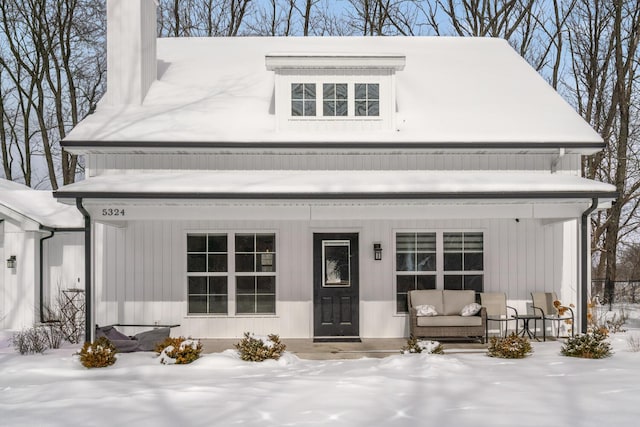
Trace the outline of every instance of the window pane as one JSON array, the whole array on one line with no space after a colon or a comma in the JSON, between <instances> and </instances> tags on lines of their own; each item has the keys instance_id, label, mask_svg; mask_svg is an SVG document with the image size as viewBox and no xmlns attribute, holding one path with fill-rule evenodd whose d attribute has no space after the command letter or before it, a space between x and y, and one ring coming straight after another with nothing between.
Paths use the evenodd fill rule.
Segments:
<instances>
[{"instance_id":1,"label":"window pane","mask_svg":"<svg viewBox=\"0 0 640 427\"><path fill-rule=\"evenodd\" d=\"M207 294L207 277L188 277L188 294Z\"/></svg>"},{"instance_id":2,"label":"window pane","mask_svg":"<svg viewBox=\"0 0 640 427\"><path fill-rule=\"evenodd\" d=\"M275 252L275 234L257 234L256 237L256 252Z\"/></svg>"},{"instance_id":3,"label":"window pane","mask_svg":"<svg viewBox=\"0 0 640 427\"><path fill-rule=\"evenodd\" d=\"M462 290L463 288L463 282L462 280L463 276L461 275L445 275L444 278L444 289L451 290Z\"/></svg>"},{"instance_id":4,"label":"window pane","mask_svg":"<svg viewBox=\"0 0 640 427\"><path fill-rule=\"evenodd\" d=\"M462 271L462 253L444 253L444 271Z\"/></svg>"},{"instance_id":5,"label":"window pane","mask_svg":"<svg viewBox=\"0 0 640 427\"><path fill-rule=\"evenodd\" d=\"M323 99L335 99L335 85L333 84L323 84Z\"/></svg>"},{"instance_id":6,"label":"window pane","mask_svg":"<svg viewBox=\"0 0 640 427\"><path fill-rule=\"evenodd\" d=\"M402 293L406 293L411 290L415 290L415 282L416 276L412 275L402 275L397 277L397 292Z\"/></svg>"},{"instance_id":7,"label":"window pane","mask_svg":"<svg viewBox=\"0 0 640 427\"><path fill-rule=\"evenodd\" d=\"M366 108L366 101L356 101L355 104L355 112L356 116L366 116L367 111Z\"/></svg>"},{"instance_id":8,"label":"window pane","mask_svg":"<svg viewBox=\"0 0 640 427\"><path fill-rule=\"evenodd\" d=\"M465 275L464 278L464 288L467 290L473 290L477 292L483 292L483 275Z\"/></svg>"},{"instance_id":9,"label":"window pane","mask_svg":"<svg viewBox=\"0 0 640 427\"><path fill-rule=\"evenodd\" d=\"M397 253L396 256L396 271L415 271L415 253Z\"/></svg>"},{"instance_id":10,"label":"window pane","mask_svg":"<svg viewBox=\"0 0 640 427\"><path fill-rule=\"evenodd\" d=\"M256 313L263 313L270 314L275 313L275 295L257 295L256 300L257 304Z\"/></svg>"},{"instance_id":11,"label":"window pane","mask_svg":"<svg viewBox=\"0 0 640 427\"><path fill-rule=\"evenodd\" d=\"M236 313L241 314L248 314L255 313L255 297L252 293L251 295L238 295L236 298Z\"/></svg>"},{"instance_id":12,"label":"window pane","mask_svg":"<svg viewBox=\"0 0 640 427\"><path fill-rule=\"evenodd\" d=\"M294 116L303 116L303 102L301 101L292 101L292 108L291 115Z\"/></svg>"},{"instance_id":13,"label":"window pane","mask_svg":"<svg viewBox=\"0 0 640 427\"><path fill-rule=\"evenodd\" d=\"M307 100L315 100L316 98L316 85L314 84L304 84L304 99Z\"/></svg>"},{"instance_id":14,"label":"window pane","mask_svg":"<svg viewBox=\"0 0 640 427\"><path fill-rule=\"evenodd\" d=\"M257 288L256 290L258 294L275 294L275 277L271 276L258 276L257 279Z\"/></svg>"},{"instance_id":15,"label":"window pane","mask_svg":"<svg viewBox=\"0 0 640 427\"><path fill-rule=\"evenodd\" d=\"M369 100L378 100L379 98L379 84L368 84L367 87L367 96Z\"/></svg>"},{"instance_id":16,"label":"window pane","mask_svg":"<svg viewBox=\"0 0 640 427\"><path fill-rule=\"evenodd\" d=\"M305 101L304 104L304 115L307 116L315 116L316 114L316 105L315 101Z\"/></svg>"},{"instance_id":17,"label":"window pane","mask_svg":"<svg viewBox=\"0 0 640 427\"><path fill-rule=\"evenodd\" d=\"M293 83L291 86L291 98L294 99L302 99L303 97L303 84Z\"/></svg>"},{"instance_id":18,"label":"window pane","mask_svg":"<svg viewBox=\"0 0 640 427\"><path fill-rule=\"evenodd\" d=\"M236 234L235 239L235 246L236 244L235 252L254 252L254 234Z\"/></svg>"},{"instance_id":19,"label":"window pane","mask_svg":"<svg viewBox=\"0 0 640 427\"><path fill-rule=\"evenodd\" d=\"M336 244L328 243L324 248L324 283L328 286L338 286L336 285L346 286L350 286L350 247L348 243L347 244L335 243Z\"/></svg>"},{"instance_id":20,"label":"window pane","mask_svg":"<svg viewBox=\"0 0 640 427\"><path fill-rule=\"evenodd\" d=\"M436 267L436 253L417 253L417 271L435 271Z\"/></svg>"},{"instance_id":21,"label":"window pane","mask_svg":"<svg viewBox=\"0 0 640 427\"><path fill-rule=\"evenodd\" d=\"M227 314L227 306L228 308L227 299L227 295L217 295L215 296L211 296L208 298L209 304L209 312L217 314Z\"/></svg>"},{"instance_id":22,"label":"window pane","mask_svg":"<svg viewBox=\"0 0 640 427\"><path fill-rule=\"evenodd\" d=\"M366 85L364 84L355 84L355 99L357 100L361 100L366 99Z\"/></svg>"},{"instance_id":23,"label":"window pane","mask_svg":"<svg viewBox=\"0 0 640 427\"><path fill-rule=\"evenodd\" d=\"M396 297L396 307L397 313L407 313L408 311L408 299L407 294L397 294Z\"/></svg>"},{"instance_id":24,"label":"window pane","mask_svg":"<svg viewBox=\"0 0 640 427\"><path fill-rule=\"evenodd\" d=\"M326 116L335 116L334 101L324 101L323 104L323 115Z\"/></svg>"},{"instance_id":25,"label":"window pane","mask_svg":"<svg viewBox=\"0 0 640 427\"><path fill-rule=\"evenodd\" d=\"M235 257L236 267L235 272L255 272L255 268L254 263L255 256L252 254L236 254Z\"/></svg>"},{"instance_id":26,"label":"window pane","mask_svg":"<svg viewBox=\"0 0 640 427\"><path fill-rule=\"evenodd\" d=\"M483 253L464 253L464 271L479 271L483 270Z\"/></svg>"},{"instance_id":27,"label":"window pane","mask_svg":"<svg viewBox=\"0 0 640 427\"><path fill-rule=\"evenodd\" d=\"M415 233L396 233L396 249L399 251L416 251L415 242L416 238Z\"/></svg>"},{"instance_id":28,"label":"window pane","mask_svg":"<svg viewBox=\"0 0 640 427\"><path fill-rule=\"evenodd\" d=\"M227 254L209 254L208 257L208 272L227 272Z\"/></svg>"},{"instance_id":29,"label":"window pane","mask_svg":"<svg viewBox=\"0 0 640 427\"><path fill-rule=\"evenodd\" d=\"M187 272L206 272L206 263L207 259L205 254L187 254Z\"/></svg>"},{"instance_id":30,"label":"window pane","mask_svg":"<svg viewBox=\"0 0 640 427\"><path fill-rule=\"evenodd\" d=\"M416 233L417 250L421 251L434 252L436 251L436 237L435 233Z\"/></svg>"},{"instance_id":31,"label":"window pane","mask_svg":"<svg viewBox=\"0 0 640 427\"><path fill-rule=\"evenodd\" d=\"M227 287L227 276L221 277L209 277L209 294L228 294Z\"/></svg>"},{"instance_id":32,"label":"window pane","mask_svg":"<svg viewBox=\"0 0 640 427\"><path fill-rule=\"evenodd\" d=\"M188 312L192 314L207 313L207 296L188 296Z\"/></svg>"},{"instance_id":33,"label":"window pane","mask_svg":"<svg viewBox=\"0 0 640 427\"><path fill-rule=\"evenodd\" d=\"M346 100L347 98L348 93L347 84L336 84L336 99L341 100Z\"/></svg>"},{"instance_id":34,"label":"window pane","mask_svg":"<svg viewBox=\"0 0 640 427\"><path fill-rule=\"evenodd\" d=\"M207 245L206 235L187 235L187 252L206 252L206 243Z\"/></svg>"},{"instance_id":35,"label":"window pane","mask_svg":"<svg viewBox=\"0 0 640 427\"><path fill-rule=\"evenodd\" d=\"M417 279L417 290L431 289L435 289L436 287L436 276L434 275L418 275L416 279Z\"/></svg>"},{"instance_id":36,"label":"window pane","mask_svg":"<svg viewBox=\"0 0 640 427\"><path fill-rule=\"evenodd\" d=\"M347 116L348 112L348 105L346 101L336 101L335 115L338 116Z\"/></svg>"},{"instance_id":37,"label":"window pane","mask_svg":"<svg viewBox=\"0 0 640 427\"><path fill-rule=\"evenodd\" d=\"M368 101L368 116L379 116L379 102L377 101Z\"/></svg>"},{"instance_id":38,"label":"window pane","mask_svg":"<svg viewBox=\"0 0 640 427\"><path fill-rule=\"evenodd\" d=\"M246 277L236 277L236 292L239 296L239 294L255 294L255 276L250 276Z\"/></svg>"},{"instance_id":39,"label":"window pane","mask_svg":"<svg viewBox=\"0 0 640 427\"><path fill-rule=\"evenodd\" d=\"M208 235L208 252L227 252L227 235Z\"/></svg>"},{"instance_id":40,"label":"window pane","mask_svg":"<svg viewBox=\"0 0 640 427\"><path fill-rule=\"evenodd\" d=\"M263 253L261 254L256 254L256 272L271 272L275 271L275 253Z\"/></svg>"},{"instance_id":41,"label":"window pane","mask_svg":"<svg viewBox=\"0 0 640 427\"><path fill-rule=\"evenodd\" d=\"M462 233L444 233L443 235L444 247L444 251L462 251L463 248L462 243Z\"/></svg>"},{"instance_id":42,"label":"window pane","mask_svg":"<svg viewBox=\"0 0 640 427\"><path fill-rule=\"evenodd\" d=\"M483 251L483 233L464 233L464 247L465 251Z\"/></svg>"}]
</instances>

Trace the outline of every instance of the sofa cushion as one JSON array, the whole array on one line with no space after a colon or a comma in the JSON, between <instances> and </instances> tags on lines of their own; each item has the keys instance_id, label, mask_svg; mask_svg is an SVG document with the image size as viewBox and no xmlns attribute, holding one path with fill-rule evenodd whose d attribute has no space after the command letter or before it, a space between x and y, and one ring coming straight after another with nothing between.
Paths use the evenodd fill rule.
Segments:
<instances>
[{"instance_id":1,"label":"sofa cushion","mask_svg":"<svg viewBox=\"0 0 640 427\"><path fill-rule=\"evenodd\" d=\"M482 318L479 316L471 316L465 317L458 315L452 315L450 316L417 317L417 326L438 327L461 326L482 326Z\"/></svg>"},{"instance_id":2,"label":"sofa cushion","mask_svg":"<svg viewBox=\"0 0 640 427\"><path fill-rule=\"evenodd\" d=\"M438 315L437 311L433 305L427 305L429 304L425 305L419 305L415 307L416 309L416 315L419 316L434 316Z\"/></svg>"},{"instance_id":3,"label":"sofa cushion","mask_svg":"<svg viewBox=\"0 0 640 427\"><path fill-rule=\"evenodd\" d=\"M461 316L471 316L475 315L480 311L482 307L480 304L476 303L472 303L464 306L460 313Z\"/></svg>"},{"instance_id":4,"label":"sofa cushion","mask_svg":"<svg viewBox=\"0 0 640 427\"><path fill-rule=\"evenodd\" d=\"M471 290L443 290L443 310L438 310L438 312L444 315L460 315L463 308L467 305L475 302L475 291Z\"/></svg>"},{"instance_id":5,"label":"sofa cushion","mask_svg":"<svg viewBox=\"0 0 640 427\"><path fill-rule=\"evenodd\" d=\"M442 290L414 290L409 293L411 302L411 306L414 308L420 305L432 305L435 309L438 314L443 314L443 307Z\"/></svg>"}]
</instances>

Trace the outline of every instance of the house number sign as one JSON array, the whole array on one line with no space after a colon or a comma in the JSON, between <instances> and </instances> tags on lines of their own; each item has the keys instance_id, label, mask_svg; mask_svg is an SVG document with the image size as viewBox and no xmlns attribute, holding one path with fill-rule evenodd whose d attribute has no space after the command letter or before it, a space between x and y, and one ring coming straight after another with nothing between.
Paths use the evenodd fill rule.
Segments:
<instances>
[{"instance_id":1,"label":"house number sign","mask_svg":"<svg viewBox=\"0 0 640 427\"><path fill-rule=\"evenodd\" d=\"M107 217L116 216L125 216L125 209L121 208L103 208L102 211L102 216L109 216Z\"/></svg>"}]
</instances>

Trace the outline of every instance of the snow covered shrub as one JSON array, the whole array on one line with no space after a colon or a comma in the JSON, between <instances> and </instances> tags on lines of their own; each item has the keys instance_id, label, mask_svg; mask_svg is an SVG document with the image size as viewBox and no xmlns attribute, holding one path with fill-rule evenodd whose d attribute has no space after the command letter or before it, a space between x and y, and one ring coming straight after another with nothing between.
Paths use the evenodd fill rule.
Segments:
<instances>
[{"instance_id":1,"label":"snow covered shrub","mask_svg":"<svg viewBox=\"0 0 640 427\"><path fill-rule=\"evenodd\" d=\"M112 365L116 362L116 349L112 343L105 337L100 337L92 343L86 342L78 354L79 354L81 364L87 368L95 368L106 367Z\"/></svg>"},{"instance_id":2,"label":"snow covered shrub","mask_svg":"<svg viewBox=\"0 0 640 427\"><path fill-rule=\"evenodd\" d=\"M159 353L160 362L163 364L188 364L198 359L202 351L202 345L200 341L189 338L181 337L167 337L164 341L156 346L156 352Z\"/></svg>"},{"instance_id":3,"label":"snow covered shrub","mask_svg":"<svg viewBox=\"0 0 640 427\"><path fill-rule=\"evenodd\" d=\"M640 334L630 333L626 336L627 345L630 351L635 352L640 352Z\"/></svg>"},{"instance_id":4,"label":"snow covered shrub","mask_svg":"<svg viewBox=\"0 0 640 427\"><path fill-rule=\"evenodd\" d=\"M491 337L488 348L488 355L491 357L495 357L509 359L518 359L523 358L532 353L532 348L530 342L527 338L519 336L513 333L506 337Z\"/></svg>"},{"instance_id":5,"label":"snow covered shrub","mask_svg":"<svg viewBox=\"0 0 640 427\"><path fill-rule=\"evenodd\" d=\"M278 360L286 349L286 345L280 342L279 336L274 334L269 335L266 337L258 337L246 331L243 339L235 345L242 360L247 361L263 361L267 359L271 359Z\"/></svg>"},{"instance_id":6,"label":"snow covered shrub","mask_svg":"<svg viewBox=\"0 0 640 427\"><path fill-rule=\"evenodd\" d=\"M54 349L59 349L64 337L63 331L59 322L48 322L43 324L42 328L46 336L47 340L47 344L49 348Z\"/></svg>"},{"instance_id":7,"label":"snow covered shrub","mask_svg":"<svg viewBox=\"0 0 640 427\"><path fill-rule=\"evenodd\" d=\"M407 342L406 346L402 347L401 352L403 354L417 353L438 354L444 354L444 348L441 343L437 341L425 340L420 340L414 337L410 337Z\"/></svg>"},{"instance_id":8,"label":"snow covered shrub","mask_svg":"<svg viewBox=\"0 0 640 427\"><path fill-rule=\"evenodd\" d=\"M595 359L599 359L608 357L612 354L611 351L610 344L606 341L608 334L601 329L596 329L591 332L587 332L586 334L577 335L568 339L567 340L561 349L561 354L565 356Z\"/></svg>"},{"instance_id":9,"label":"snow covered shrub","mask_svg":"<svg viewBox=\"0 0 640 427\"><path fill-rule=\"evenodd\" d=\"M11 340L13 347L22 355L38 353L43 353L48 347L49 339L46 330L41 327L33 327L22 331L14 333Z\"/></svg>"}]
</instances>

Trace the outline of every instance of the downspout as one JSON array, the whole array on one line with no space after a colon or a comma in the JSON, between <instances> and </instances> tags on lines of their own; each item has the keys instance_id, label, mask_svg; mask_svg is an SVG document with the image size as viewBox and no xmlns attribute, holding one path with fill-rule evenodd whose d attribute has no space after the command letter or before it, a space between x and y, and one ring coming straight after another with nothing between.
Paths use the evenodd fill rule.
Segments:
<instances>
[{"instance_id":1,"label":"downspout","mask_svg":"<svg viewBox=\"0 0 640 427\"><path fill-rule=\"evenodd\" d=\"M40 318L40 322L43 323L45 322L44 315L44 260L43 256L44 252L44 241L50 239L54 236L56 232L80 232L84 231L84 228L56 228L40 225L40 230L46 231L50 233L50 235L42 238L40 238L39 247L39 292L40 302L39 306Z\"/></svg>"},{"instance_id":2,"label":"downspout","mask_svg":"<svg viewBox=\"0 0 640 427\"><path fill-rule=\"evenodd\" d=\"M82 204L82 198L79 196L76 200L76 207L82 214L84 218L85 246L85 342L93 342L95 329L93 326L93 320L92 311L93 313L92 296L93 282L91 272L92 259L91 258L91 218L89 213Z\"/></svg>"},{"instance_id":3,"label":"downspout","mask_svg":"<svg viewBox=\"0 0 640 427\"><path fill-rule=\"evenodd\" d=\"M589 215L598 207L598 198L594 197L590 206L587 210L583 212L581 219L581 287L580 308L581 330L582 334L587 332L588 318L587 319L589 286L588 279L588 269L591 265L589 254L590 254L588 236Z\"/></svg>"}]
</instances>

